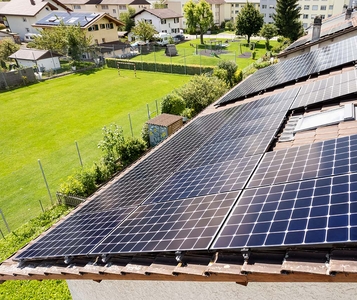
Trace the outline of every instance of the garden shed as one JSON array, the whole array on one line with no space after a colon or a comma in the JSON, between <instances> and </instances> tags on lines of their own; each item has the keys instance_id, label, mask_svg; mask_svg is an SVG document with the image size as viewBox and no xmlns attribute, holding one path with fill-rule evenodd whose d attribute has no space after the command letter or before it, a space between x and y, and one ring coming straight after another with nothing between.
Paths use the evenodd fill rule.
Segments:
<instances>
[{"instance_id":1,"label":"garden shed","mask_svg":"<svg viewBox=\"0 0 357 300\"><path fill-rule=\"evenodd\" d=\"M22 67L32 67L37 66L40 71L46 71L51 69L55 70L60 68L60 64L59 57L62 55L46 50L25 49L21 49L9 56L10 59L15 59L18 65Z\"/></svg>"},{"instance_id":2,"label":"garden shed","mask_svg":"<svg viewBox=\"0 0 357 300\"><path fill-rule=\"evenodd\" d=\"M148 124L148 128L150 141L150 146L154 146L158 144L166 138L181 128L183 124L182 116L174 115L164 113L146 122Z\"/></svg>"}]
</instances>

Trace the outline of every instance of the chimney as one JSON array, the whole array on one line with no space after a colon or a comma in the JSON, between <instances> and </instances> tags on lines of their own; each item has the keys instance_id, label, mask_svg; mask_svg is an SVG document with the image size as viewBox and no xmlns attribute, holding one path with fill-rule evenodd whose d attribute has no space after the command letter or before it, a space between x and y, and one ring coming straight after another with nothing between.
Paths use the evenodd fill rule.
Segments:
<instances>
[{"instance_id":1,"label":"chimney","mask_svg":"<svg viewBox=\"0 0 357 300\"><path fill-rule=\"evenodd\" d=\"M347 20L351 19L352 11L353 13L353 8L347 8L345 15L345 20Z\"/></svg>"},{"instance_id":2,"label":"chimney","mask_svg":"<svg viewBox=\"0 0 357 300\"><path fill-rule=\"evenodd\" d=\"M311 42L318 40L320 37L321 30L322 20L321 16L316 16L314 19L313 27L312 36Z\"/></svg>"}]
</instances>

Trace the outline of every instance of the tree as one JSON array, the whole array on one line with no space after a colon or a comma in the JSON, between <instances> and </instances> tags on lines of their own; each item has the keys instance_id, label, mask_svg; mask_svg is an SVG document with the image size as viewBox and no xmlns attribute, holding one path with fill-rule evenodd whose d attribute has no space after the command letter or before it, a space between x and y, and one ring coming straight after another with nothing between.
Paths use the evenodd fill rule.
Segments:
<instances>
[{"instance_id":1,"label":"tree","mask_svg":"<svg viewBox=\"0 0 357 300\"><path fill-rule=\"evenodd\" d=\"M154 5L154 9L162 9L167 8L167 5L165 0L160 0L156 1L153 5Z\"/></svg>"},{"instance_id":2,"label":"tree","mask_svg":"<svg viewBox=\"0 0 357 300\"><path fill-rule=\"evenodd\" d=\"M213 24L213 14L209 4L205 0L201 0L196 4L191 0L184 5L184 16L186 19L186 26L190 33L196 32L197 29L198 33L199 31L201 44L203 44L203 35Z\"/></svg>"},{"instance_id":3,"label":"tree","mask_svg":"<svg viewBox=\"0 0 357 300\"><path fill-rule=\"evenodd\" d=\"M222 80L226 82L229 87L233 87L237 82L236 81L235 74L238 68L237 64L233 61L224 60L220 60L217 66L214 71L214 75Z\"/></svg>"},{"instance_id":4,"label":"tree","mask_svg":"<svg viewBox=\"0 0 357 300\"><path fill-rule=\"evenodd\" d=\"M144 20L139 20L137 24L132 28L132 31L135 36L139 37L140 40L145 41L152 39L153 36L156 32L155 28L152 24L148 23Z\"/></svg>"},{"instance_id":5,"label":"tree","mask_svg":"<svg viewBox=\"0 0 357 300\"><path fill-rule=\"evenodd\" d=\"M35 37L34 41L37 48L49 50L57 52L64 55L69 55L75 60L80 60L82 53L87 52L90 48L92 40L86 36L85 31L82 30L79 24L78 25L66 26L62 21L58 26L49 29L45 29L41 31L41 35Z\"/></svg>"},{"instance_id":6,"label":"tree","mask_svg":"<svg viewBox=\"0 0 357 300\"><path fill-rule=\"evenodd\" d=\"M180 115L185 108L186 107L185 102L180 96L175 93L171 93L163 97L163 99L161 103L161 113L165 113L177 115Z\"/></svg>"},{"instance_id":7,"label":"tree","mask_svg":"<svg viewBox=\"0 0 357 300\"><path fill-rule=\"evenodd\" d=\"M245 6L241 9L237 16L236 25L236 30L237 28L236 34L239 35L247 35L247 39L249 45L250 42L250 37L255 34L259 34L258 33L262 26L264 22L263 16L259 11L259 10L254 7L251 3L247 2Z\"/></svg>"},{"instance_id":8,"label":"tree","mask_svg":"<svg viewBox=\"0 0 357 300\"><path fill-rule=\"evenodd\" d=\"M300 18L300 11L301 9L298 0L277 0L276 8L276 12L273 17L275 24L278 29L278 33L283 36L289 38L291 42L296 40L303 35L304 31L302 23L299 18Z\"/></svg>"},{"instance_id":9,"label":"tree","mask_svg":"<svg viewBox=\"0 0 357 300\"><path fill-rule=\"evenodd\" d=\"M20 46L16 44L13 40L9 38L6 38L0 41L0 61L4 61L8 60L8 57L15 52L20 49Z\"/></svg>"},{"instance_id":10,"label":"tree","mask_svg":"<svg viewBox=\"0 0 357 300\"><path fill-rule=\"evenodd\" d=\"M135 21L130 17L135 14L135 10L133 7L127 6L127 12L120 13L119 16L119 20L123 22L125 25L120 29L130 32L133 26L134 28L135 24Z\"/></svg>"},{"instance_id":11,"label":"tree","mask_svg":"<svg viewBox=\"0 0 357 300\"><path fill-rule=\"evenodd\" d=\"M261 29L259 34L266 39L266 48L268 51L270 47L269 43L269 40L275 36L278 35L278 31L277 27L273 24L264 24L262 28Z\"/></svg>"}]
</instances>

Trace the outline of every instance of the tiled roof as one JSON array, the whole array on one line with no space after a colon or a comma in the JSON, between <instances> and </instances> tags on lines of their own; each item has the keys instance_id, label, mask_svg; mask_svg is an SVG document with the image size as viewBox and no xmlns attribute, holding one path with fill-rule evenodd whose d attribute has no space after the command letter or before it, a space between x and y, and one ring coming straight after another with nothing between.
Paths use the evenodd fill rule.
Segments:
<instances>
[{"instance_id":1,"label":"tiled roof","mask_svg":"<svg viewBox=\"0 0 357 300\"><path fill-rule=\"evenodd\" d=\"M70 9L63 5L60 1L56 0L52 1L27 0L11 0L11 1L1 8L1 12L3 15L7 15L30 16L34 16L40 11L47 6L48 6L53 10L57 10L57 6L61 6L63 8L67 10L71 10ZM55 3L57 5L52 4L51 2Z\"/></svg>"},{"instance_id":2,"label":"tiled roof","mask_svg":"<svg viewBox=\"0 0 357 300\"><path fill-rule=\"evenodd\" d=\"M142 10L133 15L132 18L133 18L138 15L139 15L143 12L146 11L155 16L161 19L165 19L178 18L182 17L181 15L169 9L146 9Z\"/></svg>"},{"instance_id":3,"label":"tiled roof","mask_svg":"<svg viewBox=\"0 0 357 300\"><path fill-rule=\"evenodd\" d=\"M146 123L155 125L164 126L168 126L182 119L182 117L180 116L169 114L164 113L154 118L147 121Z\"/></svg>"}]
</instances>

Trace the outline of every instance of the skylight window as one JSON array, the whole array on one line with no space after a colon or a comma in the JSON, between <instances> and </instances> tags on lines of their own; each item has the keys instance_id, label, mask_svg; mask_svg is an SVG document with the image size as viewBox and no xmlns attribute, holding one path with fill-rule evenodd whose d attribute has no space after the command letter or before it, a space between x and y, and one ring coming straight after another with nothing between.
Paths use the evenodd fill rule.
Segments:
<instances>
[{"instance_id":1,"label":"skylight window","mask_svg":"<svg viewBox=\"0 0 357 300\"><path fill-rule=\"evenodd\" d=\"M294 133L298 132L317 128L322 126L326 126L340 123L341 121L355 120L356 109L353 103L349 103L339 108L330 110L313 115L303 116L300 117L294 130Z\"/></svg>"},{"instance_id":2,"label":"skylight window","mask_svg":"<svg viewBox=\"0 0 357 300\"><path fill-rule=\"evenodd\" d=\"M74 17L70 18L67 22L68 23L74 23L80 18L76 17Z\"/></svg>"}]
</instances>

